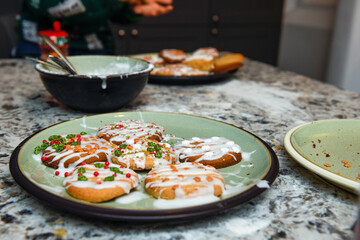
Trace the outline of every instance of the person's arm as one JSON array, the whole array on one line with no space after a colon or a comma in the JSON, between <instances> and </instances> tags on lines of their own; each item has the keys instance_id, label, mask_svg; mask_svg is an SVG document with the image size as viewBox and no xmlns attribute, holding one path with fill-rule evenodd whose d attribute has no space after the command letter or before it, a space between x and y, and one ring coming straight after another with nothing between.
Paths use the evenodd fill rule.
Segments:
<instances>
[{"instance_id":1,"label":"person's arm","mask_svg":"<svg viewBox=\"0 0 360 240\"><path fill-rule=\"evenodd\" d=\"M148 17L152 17L162 15L167 13L173 10L172 1L173 0L131 0L129 1L132 6L133 11L138 14Z\"/></svg>"}]
</instances>

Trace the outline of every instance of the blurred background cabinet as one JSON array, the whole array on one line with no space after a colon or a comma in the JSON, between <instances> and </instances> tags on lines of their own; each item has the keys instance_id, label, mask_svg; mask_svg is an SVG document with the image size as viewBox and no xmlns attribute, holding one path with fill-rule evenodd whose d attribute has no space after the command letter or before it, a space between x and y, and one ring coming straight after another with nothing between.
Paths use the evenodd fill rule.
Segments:
<instances>
[{"instance_id":1,"label":"blurred background cabinet","mask_svg":"<svg viewBox=\"0 0 360 240\"><path fill-rule=\"evenodd\" d=\"M178 0L174 0L174 11L166 15L153 18L143 18L139 23L127 26L112 23L112 28L115 39L116 49L116 53L122 55L153 52L157 52L166 48L177 48L189 52L193 51L200 47L209 46L215 47L222 51L239 52L250 58L274 65L277 65L278 52L282 18L283 0Z\"/></svg>"}]
</instances>

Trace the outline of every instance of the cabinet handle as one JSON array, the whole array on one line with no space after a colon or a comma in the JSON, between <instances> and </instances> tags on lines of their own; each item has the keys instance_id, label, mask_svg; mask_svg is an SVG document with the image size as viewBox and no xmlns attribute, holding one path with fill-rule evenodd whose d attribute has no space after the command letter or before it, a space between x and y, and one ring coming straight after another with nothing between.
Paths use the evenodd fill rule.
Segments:
<instances>
[{"instance_id":1,"label":"cabinet handle","mask_svg":"<svg viewBox=\"0 0 360 240\"><path fill-rule=\"evenodd\" d=\"M218 35L219 34L219 30L216 28L212 28L211 30L211 34L214 35Z\"/></svg>"},{"instance_id":2,"label":"cabinet handle","mask_svg":"<svg viewBox=\"0 0 360 240\"><path fill-rule=\"evenodd\" d=\"M120 29L118 32L118 34L121 38L122 37L126 36L126 31L124 29Z\"/></svg>"},{"instance_id":3,"label":"cabinet handle","mask_svg":"<svg viewBox=\"0 0 360 240\"><path fill-rule=\"evenodd\" d=\"M137 36L139 35L139 31L136 29L132 29L131 32L132 36L136 37Z\"/></svg>"},{"instance_id":4,"label":"cabinet handle","mask_svg":"<svg viewBox=\"0 0 360 240\"><path fill-rule=\"evenodd\" d=\"M217 21L218 23L220 19L218 15L213 15L212 17L212 21L216 23Z\"/></svg>"}]
</instances>

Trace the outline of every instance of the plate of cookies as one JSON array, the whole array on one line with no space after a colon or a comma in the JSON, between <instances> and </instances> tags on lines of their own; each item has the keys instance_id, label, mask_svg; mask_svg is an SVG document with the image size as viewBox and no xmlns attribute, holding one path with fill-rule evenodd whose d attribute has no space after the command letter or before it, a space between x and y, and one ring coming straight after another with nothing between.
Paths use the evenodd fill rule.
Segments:
<instances>
[{"instance_id":1,"label":"plate of cookies","mask_svg":"<svg viewBox=\"0 0 360 240\"><path fill-rule=\"evenodd\" d=\"M90 116L57 124L44 129L28 137L15 149L10 159L10 172L17 183L26 191L54 208L75 214L113 220L145 222L153 221L182 221L219 212L247 201L269 188L278 175L279 165L277 156L265 142L253 134L235 126L206 118L183 114L155 112L120 112Z\"/></svg>"},{"instance_id":2,"label":"plate of cookies","mask_svg":"<svg viewBox=\"0 0 360 240\"><path fill-rule=\"evenodd\" d=\"M164 49L157 53L152 53L133 55L132 57L147 61L153 64L154 68L150 74L149 79L149 83L170 84L184 85L193 84L199 84L215 82L226 79L233 75L236 70L243 66L244 56L239 53L220 53L216 48L210 47L202 47L190 53L186 53L180 49Z\"/></svg>"}]
</instances>

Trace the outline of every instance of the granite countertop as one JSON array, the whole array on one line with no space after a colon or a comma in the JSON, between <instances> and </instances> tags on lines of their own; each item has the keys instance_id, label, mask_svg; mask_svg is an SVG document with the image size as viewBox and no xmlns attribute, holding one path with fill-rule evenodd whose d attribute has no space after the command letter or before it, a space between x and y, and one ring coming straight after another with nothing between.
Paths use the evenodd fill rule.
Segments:
<instances>
[{"instance_id":1,"label":"granite countertop","mask_svg":"<svg viewBox=\"0 0 360 240\"><path fill-rule=\"evenodd\" d=\"M356 219L356 196L326 182L307 170L291 159L284 149L283 142L284 135L293 127L306 122L325 119L359 118L360 105L355 103L360 101L360 95L289 72L282 71L271 66L247 59L243 68L231 79L213 84L189 86L170 86L149 84L137 98L118 111L153 111L186 113L218 120L244 128L266 141L275 150L280 162L280 173L271 188L247 202L215 216L205 217L182 223L166 223L141 224L113 222L86 218L58 211L42 203L19 187L10 175L8 164L11 153L22 140L36 131L56 123L84 116L88 114L70 109L60 105L51 97L42 84L32 63L21 60L0 60L0 187L0 236L10 239L176 239L352 239L353 233L351 229Z\"/></svg>"}]
</instances>

